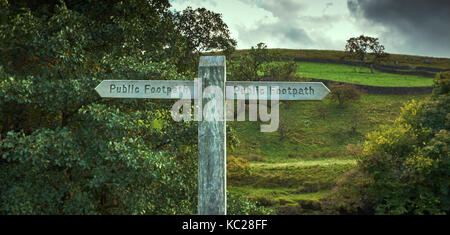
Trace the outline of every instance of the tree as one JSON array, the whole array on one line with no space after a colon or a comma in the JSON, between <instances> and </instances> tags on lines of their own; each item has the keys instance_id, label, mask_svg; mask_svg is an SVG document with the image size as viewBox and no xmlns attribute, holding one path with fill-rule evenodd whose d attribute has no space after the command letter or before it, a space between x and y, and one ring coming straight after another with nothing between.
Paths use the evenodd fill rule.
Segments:
<instances>
[{"instance_id":1,"label":"tree","mask_svg":"<svg viewBox=\"0 0 450 235\"><path fill-rule=\"evenodd\" d=\"M252 46L250 50L247 54L241 55L239 59L231 63L230 67L230 71L233 79L238 80L242 80L249 81L258 79L258 73L261 69L262 64L271 61L272 57L265 44L263 43L258 43L256 48Z\"/></svg>"},{"instance_id":2,"label":"tree","mask_svg":"<svg viewBox=\"0 0 450 235\"><path fill-rule=\"evenodd\" d=\"M385 47L378 42L378 38L375 38L367 36L362 35L358 37L353 37L347 40L347 43L345 47L345 51L349 57L356 59L367 65L370 69L372 74L374 72L373 65L381 60L385 59L389 56L385 51ZM369 60L368 54L372 55L371 56L371 60Z\"/></svg>"},{"instance_id":3,"label":"tree","mask_svg":"<svg viewBox=\"0 0 450 235\"><path fill-rule=\"evenodd\" d=\"M133 0L129 1L14 1L0 0L0 105L0 214L187 214L196 213L196 174L197 152L196 123L174 122L170 116L170 103L164 101L139 99L100 99L94 89L102 80L139 79L190 79L176 66L177 50L184 49L182 42L186 39L176 29L168 1ZM213 49L216 44L209 44L208 48Z\"/></svg>"},{"instance_id":4,"label":"tree","mask_svg":"<svg viewBox=\"0 0 450 235\"><path fill-rule=\"evenodd\" d=\"M164 80L193 79L184 75L191 73L177 67L178 51L185 51L185 37L175 27L175 23L168 0L94 1L14 1L0 0L0 106L0 214L191 214L197 211L197 146L196 122L173 122L170 114L171 102L143 99L100 99L94 89L102 80L139 79L160 79ZM229 209L234 213L248 213L257 208L254 203L239 198L234 200L240 205Z\"/></svg>"},{"instance_id":5,"label":"tree","mask_svg":"<svg viewBox=\"0 0 450 235\"><path fill-rule=\"evenodd\" d=\"M281 81L290 81L295 76L292 76L296 73L298 65L293 61L288 61L286 62L275 62L267 63L263 65L261 71L264 75L264 77L268 78L272 80Z\"/></svg>"},{"instance_id":6,"label":"tree","mask_svg":"<svg viewBox=\"0 0 450 235\"><path fill-rule=\"evenodd\" d=\"M215 13L204 8L193 9L190 6L181 12L175 12L173 16L175 24L175 29L179 34L183 36L184 51L181 51L181 55L177 55L179 59L178 63L182 65L182 68L188 67L196 71L198 63L198 57L201 53L219 50L227 56L230 56L237 44L236 40L232 39L227 25L223 22L221 14Z\"/></svg>"},{"instance_id":7,"label":"tree","mask_svg":"<svg viewBox=\"0 0 450 235\"><path fill-rule=\"evenodd\" d=\"M296 63L292 61L281 61L281 54L267 49L267 45L263 43L258 43L255 48L252 46L250 50L246 53L242 55L236 60L231 62L230 68L231 74L233 79L238 80L250 81L255 80L262 80L266 76L270 77L271 79L275 79L283 81L289 80L296 71L297 67Z\"/></svg>"}]
</instances>

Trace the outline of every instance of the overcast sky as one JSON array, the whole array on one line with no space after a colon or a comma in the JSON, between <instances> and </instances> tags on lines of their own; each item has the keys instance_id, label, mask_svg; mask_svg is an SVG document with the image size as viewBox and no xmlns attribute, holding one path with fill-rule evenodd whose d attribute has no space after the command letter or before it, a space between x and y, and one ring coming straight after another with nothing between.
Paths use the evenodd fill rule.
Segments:
<instances>
[{"instance_id":1,"label":"overcast sky","mask_svg":"<svg viewBox=\"0 0 450 235\"><path fill-rule=\"evenodd\" d=\"M380 42L386 47L386 51L392 53L421 55L450 58L450 0L170 0L173 9L181 11L188 6L195 8L203 7L214 12L221 13L224 21L228 26L232 35L238 42L238 49L250 48L260 42L266 43L269 48L312 49L324 49L343 50L347 39L363 34L369 36L380 38Z\"/></svg>"}]
</instances>

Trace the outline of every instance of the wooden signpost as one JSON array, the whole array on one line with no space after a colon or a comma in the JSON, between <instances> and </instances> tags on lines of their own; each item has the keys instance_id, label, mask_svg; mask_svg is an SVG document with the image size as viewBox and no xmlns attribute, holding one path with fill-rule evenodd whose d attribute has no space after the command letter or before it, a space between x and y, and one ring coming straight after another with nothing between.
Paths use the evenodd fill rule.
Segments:
<instances>
[{"instance_id":1,"label":"wooden signpost","mask_svg":"<svg viewBox=\"0 0 450 235\"><path fill-rule=\"evenodd\" d=\"M196 88L194 81L139 80L104 80L95 89L102 98L137 98L160 99L196 99L200 106L198 110L199 119L198 130L198 150L199 154L198 163L198 215L226 215L226 114L225 110L226 100L245 99L251 100L260 99L270 100L275 97L281 100L322 100L330 91L322 82L248 82L234 81L226 82L226 64L224 56L201 56L198 73L201 81ZM209 105L206 110L218 111L214 119L201 118L205 105ZM213 98L216 102L210 102ZM216 88L211 90L210 86ZM203 112L203 116L208 114ZM200 89L199 93L196 89Z\"/></svg>"}]
</instances>

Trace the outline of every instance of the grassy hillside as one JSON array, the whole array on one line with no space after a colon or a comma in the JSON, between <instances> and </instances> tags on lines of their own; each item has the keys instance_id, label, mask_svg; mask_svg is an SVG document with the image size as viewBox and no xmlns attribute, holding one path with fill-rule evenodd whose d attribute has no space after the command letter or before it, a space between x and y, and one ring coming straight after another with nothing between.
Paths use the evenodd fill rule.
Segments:
<instances>
[{"instance_id":1,"label":"grassy hillside","mask_svg":"<svg viewBox=\"0 0 450 235\"><path fill-rule=\"evenodd\" d=\"M228 122L236 131L241 144L235 149L229 149L227 153L229 158L234 157L245 159L236 172L228 175L228 189L232 192L247 196L260 204L274 209L276 214L322 214L320 199L326 197L342 175L356 166L357 160L356 153L365 140L365 136L370 132L378 129L380 125L390 125L397 118L404 103L412 99L420 100L425 99L427 95L373 95L363 94L360 100L342 108L328 98L321 101L300 101L282 102L280 108L280 125L277 132L267 133L260 132L260 122ZM374 86L401 86L405 87L428 86L433 85L433 79L421 76L396 74L377 71L373 74L366 68L337 63L345 53L341 51L321 50L302 50L272 49L291 59L319 59L323 62L297 62L296 75L304 80L315 78ZM438 69L450 69L450 59L402 55L392 55L386 65L407 66L412 72L417 66ZM235 58L248 50L238 50L231 56Z\"/></svg>"},{"instance_id":2,"label":"grassy hillside","mask_svg":"<svg viewBox=\"0 0 450 235\"><path fill-rule=\"evenodd\" d=\"M340 175L354 167L357 161L351 151L364 141L365 135L382 124L390 125L400 112L400 108L404 102L413 99L419 100L427 97L422 95L413 96L409 95L363 95L360 101L343 109L327 98L322 101L299 101L282 104L280 110L280 128L284 128L286 133L284 137L279 132L265 133L260 132L260 122L230 122L236 131L241 143L236 149L227 151L228 156L240 157L249 160L251 174L235 179L229 179L228 186L230 191L244 195L257 201L261 204L275 209L278 214L314 214L321 213L318 200L326 195L335 184ZM356 125L356 132L351 130Z\"/></svg>"},{"instance_id":3,"label":"grassy hillside","mask_svg":"<svg viewBox=\"0 0 450 235\"><path fill-rule=\"evenodd\" d=\"M446 70L450 70L450 58L439 58L423 56L408 55L396 54L391 54L389 60L383 63L384 65L405 66L409 67L413 69L417 67L436 68ZM338 61L345 55L344 51L330 50L309 50L287 49L270 49L270 50L278 52L282 54L285 58L289 58L310 59L324 59ZM238 50L233 53L232 57L237 57L243 53L250 51L248 50Z\"/></svg>"}]
</instances>

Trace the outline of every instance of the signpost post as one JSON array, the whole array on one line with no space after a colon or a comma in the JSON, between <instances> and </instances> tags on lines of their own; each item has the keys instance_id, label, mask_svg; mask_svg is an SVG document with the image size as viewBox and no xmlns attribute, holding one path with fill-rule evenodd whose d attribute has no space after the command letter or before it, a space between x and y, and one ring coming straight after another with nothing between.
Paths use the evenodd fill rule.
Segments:
<instances>
[{"instance_id":1,"label":"signpost post","mask_svg":"<svg viewBox=\"0 0 450 235\"><path fill-rule=\"evenodd\" d=\"M160 99L186 99L186 93L188 98L197 100L199 107L198 112L199 116L198 135L199 158L198 167L198 215L226 215L226 115L225 108L226 100L244 99L253 100L263 98L270 101L274 96L281 100L322 100L330 91L322 82L248 82L234 81L226 82L226 64L224 56L201 56L199 66L199 76L201 82L198 82L200 93L196 88L194 81L141 80L104 80L95 89L102 98L137 98Z\"/></svg>"}]
</instances>

